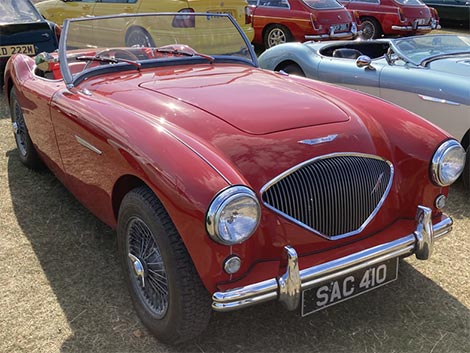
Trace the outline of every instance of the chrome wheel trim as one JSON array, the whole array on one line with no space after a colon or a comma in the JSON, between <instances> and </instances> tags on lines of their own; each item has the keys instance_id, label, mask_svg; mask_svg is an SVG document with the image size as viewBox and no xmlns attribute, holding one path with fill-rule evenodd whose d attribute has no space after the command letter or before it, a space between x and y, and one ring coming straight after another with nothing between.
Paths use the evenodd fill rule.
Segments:
<instances>
[{"instance_id":1,"label":"chrome wheel trim","mask_svg":"<svg viewBox=\"0 0 470 353\"><path fill-rule=\"evenodd\" d=\"M268 39L268 47L272 47L276 45L282 44L287 42L287 38L285 33L282 29L278 28L274 28L269 32Z\"/></svg>"},{"instance_id":2,"label":"chrome wheel trim","mask_svg":"<svg viewBox=\"0 0 470 353\"><path fill-rule=\"evenodd\" d=\"M159 319L163 318L168 310L169 302L168 278L159 246L155 241L154 237L151 231L144 221L134 216L128 223L127 232L128 264L130 271L130 276L138 295L147 308L155 317Z\"/></svg>"},{"instance_id":3,"label":"chrome wheel trim","mask_svg":"<svg viewBox=\"0 0 470 353\"><path fill-rule=\"evenodd\" d=\"M27 132L25 123L20 105L15 101L13 115L14 120L12 124L15 136L16 143L20 154L24 157L27 155L27 148L26 146L27 142L26 135L27 137Z\"/></svg>"},{"instance_id":4,"label":"chrome wheel trim","mask_svg":"<svg viewBox=\"0 0 470 353\"><path fill-rule=\"evenodd\" d=\"M371 39L375 37L375 27L371 21L366 20L362 22L362 35L361 35L363 39Z\"/></svg>"}]
</instances>

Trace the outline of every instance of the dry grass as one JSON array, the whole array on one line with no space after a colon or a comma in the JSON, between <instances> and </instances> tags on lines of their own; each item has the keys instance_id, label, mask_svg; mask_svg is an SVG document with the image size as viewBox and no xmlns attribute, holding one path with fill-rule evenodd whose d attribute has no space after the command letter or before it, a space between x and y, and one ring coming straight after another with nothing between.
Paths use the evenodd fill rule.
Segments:
<instances>
[{"instance_id":1,"label":"dry grass","mask_svg":"<svg viewBox=\"0 0 470 353\"><path fill-rule=\"evenodd\" d=\"M305 318L284 310L282 306L274 302L232 313L215 314L205 334L197 340L177 347L164 346L149 335L134 313L117 261L114 233L83 208L49 172L31 172L22 166L18 159L3 95L0 99L0 245L0 352L254 352L449 352L470 352L470 202L460 183L453 187L447 212L455 219L455 230L450 236L438 242L432 259L425 262L409 259L401 263L399 280L385 287Z\"/></svg>"}]
</instances>

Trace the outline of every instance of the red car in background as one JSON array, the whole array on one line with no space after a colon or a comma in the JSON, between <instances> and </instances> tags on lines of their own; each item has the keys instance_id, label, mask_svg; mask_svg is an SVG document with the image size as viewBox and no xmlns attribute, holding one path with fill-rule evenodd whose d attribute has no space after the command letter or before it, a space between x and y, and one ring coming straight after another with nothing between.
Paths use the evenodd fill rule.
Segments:
<instances>
[{"instance_id":1,"label":"red car in background","mask_svg":"<svg viewBox=\"0 0 470 353\"><path fill-rule=\"evenodd\" d=\"M438 15L435 9L429 7L419 0L341 0L341 3L348 9L356 12L360 19L362 27L361 39L374 39L384 35L412 35L429 33L431 30L440 28Z\"/></svg>"},{"instance_id":2,"label":"red car in background","mask_svg":"<svg viewBox=\"0 0 470 353\"><path fill-rule=\"evenodd\" d=\"M353 15L335 0L249 0L248 2L251 6L252 25L255 31L253 43L264 45L265 48L269 48L279 44L291 41L323 40L342 39L355 39L358 35L356 20Z\"/></svg>"}]
</instances>

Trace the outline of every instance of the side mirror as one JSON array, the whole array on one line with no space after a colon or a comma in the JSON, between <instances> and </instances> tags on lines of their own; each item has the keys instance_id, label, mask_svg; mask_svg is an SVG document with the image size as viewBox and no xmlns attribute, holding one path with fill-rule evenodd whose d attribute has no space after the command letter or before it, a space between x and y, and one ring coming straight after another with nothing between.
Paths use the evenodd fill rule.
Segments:
<instances>
[{"instance_id":1,"label":"side mirror","mask_svg":"<svg viewBox=\"0 0 470 353\"><path fill-rule=\"evenodd\" d=\"M363 68L370 70L375 70L375 68L371 65L372 61L370 57L365 55L362 55L358 57L356 61L356 66L359 68Z\"/></svg>"}]
</instances>

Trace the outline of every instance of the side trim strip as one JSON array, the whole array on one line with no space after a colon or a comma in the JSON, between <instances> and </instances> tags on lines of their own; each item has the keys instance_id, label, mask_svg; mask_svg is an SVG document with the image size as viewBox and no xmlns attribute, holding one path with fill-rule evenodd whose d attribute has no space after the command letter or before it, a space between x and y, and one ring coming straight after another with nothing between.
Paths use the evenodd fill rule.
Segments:
<instances>
[{"instance_id":1,"label":"side trim strip","mask_svg":"<svg viewBox=\"0 0 470 353\"><path fill-rule=\"evenodd\" d=\"M76 135L75 136L77 142L86 148L100 155L102 154L102 151L97 148L96 147L92 145L88 142Z\"/></svg>"},{"instance_id":2,"label":"side trim strip","mask_svg":"<svg viewBox=\"0 0 470 353\"><path fill-rule=\"evenodd\" d=\"M427 96L419 94L418 96L423 100L438 103L453 105L458 106L461 104L459 103L447 100L429 96Z\"/></svg>"}]
</instances>

